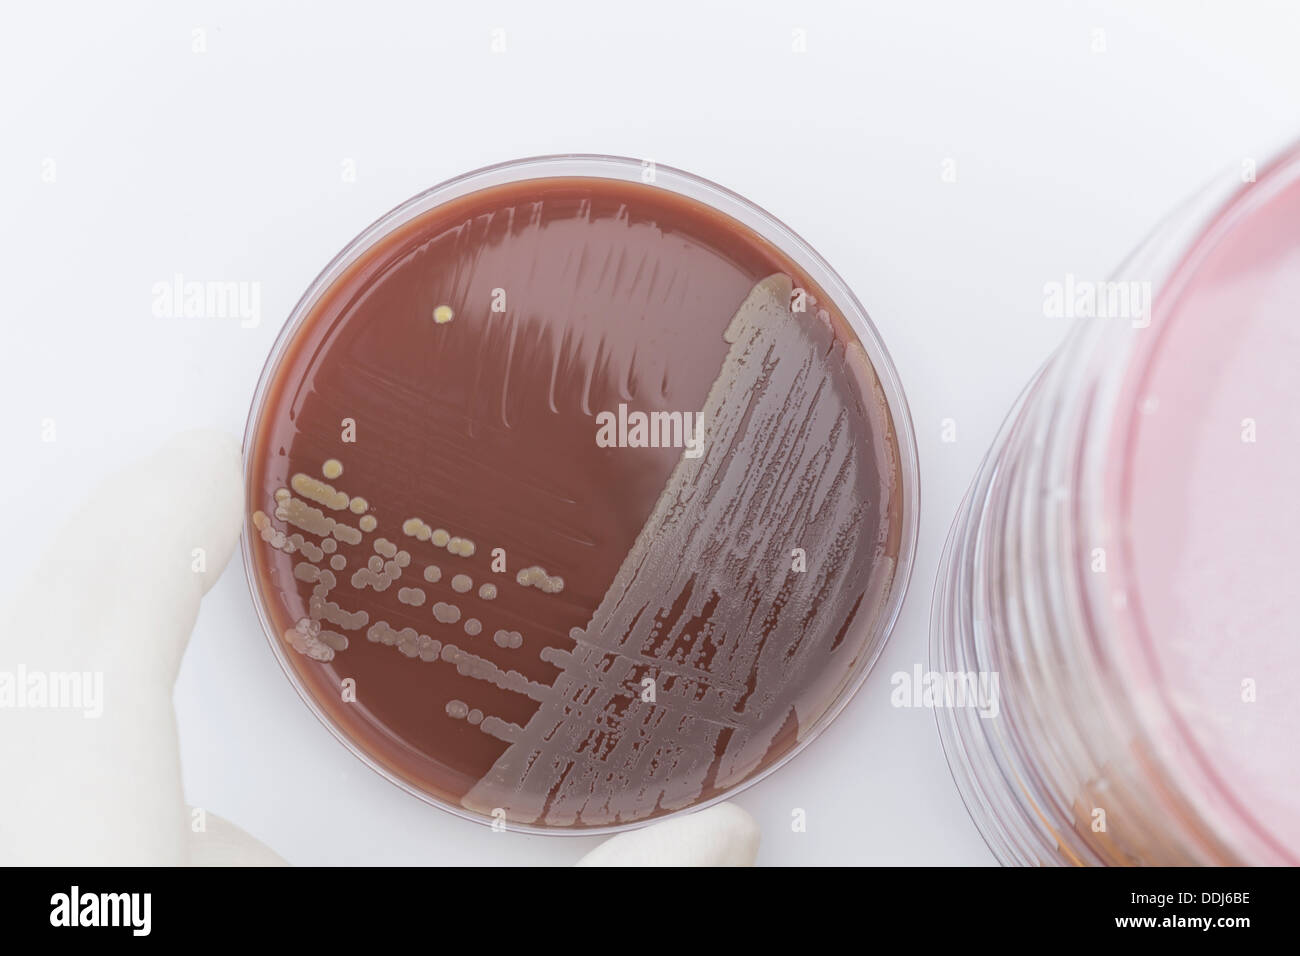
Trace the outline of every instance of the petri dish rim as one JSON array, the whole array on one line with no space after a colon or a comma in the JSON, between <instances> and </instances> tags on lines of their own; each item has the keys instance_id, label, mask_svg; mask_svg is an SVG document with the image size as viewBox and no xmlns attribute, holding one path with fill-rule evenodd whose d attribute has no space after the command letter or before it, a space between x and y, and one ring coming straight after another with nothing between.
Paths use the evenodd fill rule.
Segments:
<instances>
[{"instance_id":1,"label":"petri dish rim","mask_svg":"<svg viewBox=\"0 0 1300 956\"><path fill-rule=\"evenodd\" d=\"M722 793L661 816L624 823L587 827L552 827L497 821L423 791L371 756L331 719L296 675L261 597L254 567L252 520L246 508L240 540L245 577L262 629L278 665L304 704L340 743L371 770L420 801L475 823L515 832L553 836L600 836L631 830L701 810L734 797L774 773L807 748L835 720L867 680L896 625L913 573L919 528L920 494L919 460L912 420L901 381L880 335L853 291L811 245L782 221L743 196L702 177L661 163L604 154L564 153L509 160L469 171L426 189L377 218L335 255L304 291L276 337L255 388L243 436L243 479L246 496L252 487L252 449L268 393L288 349L318 301L347 270L379 240L411 220L447 202L475 192L508 183L559 178L587 178L646 183L646 169L652 172L650 183L707 206L744 226L792 259L828 294L867 352L884 397L893 427L898 458L901 521L898 560L879 621L877 643L806 733L777 760Z\"/></svg>"}]
</instances>

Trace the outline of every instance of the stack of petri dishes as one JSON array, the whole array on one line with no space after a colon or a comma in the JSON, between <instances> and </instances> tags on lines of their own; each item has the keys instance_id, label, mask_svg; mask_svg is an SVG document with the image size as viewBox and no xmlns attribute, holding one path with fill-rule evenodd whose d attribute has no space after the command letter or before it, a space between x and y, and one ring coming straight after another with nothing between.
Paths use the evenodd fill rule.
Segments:
<instances>
[{"instance_id":1,"label":"stack of petri dishes","mask_svg":"<svg viewBox=\"0 0 1300 956\"><path fill-rule=\"evenodd\" d=\"M942 745L967 808L997 859L1006 864L1296 864L1300 859L1300 698L1293 692L1300 678L1300 376L1300 151L1291 147L1261 166L1213 183L1160 226L1108 282L1093 290L1096 316L1080 319L1011 411L958 512L943 556L932 604L931 660L937 672L998 674L999 712L992 720L957 706L937 710Z\"/></svg>"}]
</instances>

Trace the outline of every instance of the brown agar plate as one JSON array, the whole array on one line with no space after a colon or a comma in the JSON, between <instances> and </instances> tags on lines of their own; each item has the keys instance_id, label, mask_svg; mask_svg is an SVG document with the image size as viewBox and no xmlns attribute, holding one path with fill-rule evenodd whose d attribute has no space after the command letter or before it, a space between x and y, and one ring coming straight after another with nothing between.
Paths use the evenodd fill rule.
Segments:
<instances>
[{"instance_id":1,"label":"brown agar plate","mask_svg":"<svg viewBox=\"0 0 1300 956\"><path fill-rule=\"evenodd\" d=\"M274 652L306 703L355 754L410 793L462 815L528 831L615 830L720 799L780 766L829 723L868 674L897 616L914 555L918 500L916 452L904 396L883 344L851 292L810 247L764 211L711 183L666 167L607 157L560 156L501 164L438 186L388 214L354 241L312 285L281 332L257 390L245 440L247 510L244 545L249 582Z\"/></svg>"}]
</instances>

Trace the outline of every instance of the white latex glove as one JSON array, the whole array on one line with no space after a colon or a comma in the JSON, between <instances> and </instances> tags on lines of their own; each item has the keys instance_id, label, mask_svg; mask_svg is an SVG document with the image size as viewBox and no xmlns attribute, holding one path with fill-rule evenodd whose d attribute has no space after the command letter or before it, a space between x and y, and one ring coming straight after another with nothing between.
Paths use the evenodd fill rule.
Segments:
<instances>
[{"instance_id":1,"label":"white latex glove","mask_svg":"<svg viewBox=\"0 0 1300 956\"><path fill-rule=\"evenodd\" d=\"M237 827L208 813L205 832L193 833L183 795L172 687L203 596L225 568L238 540L243 508L240 450L234 438L212 431L179 435L151 457L104 483L61 531L14 606L0 616L0 681L6 674L102 674L102 715L92 719L75 709L0 706L0 863L40 865L283 865L275 853ZM752 865L758 842L758 825L742 809L728 804L615 837L581 860L584 865ZM205 571L193 571L196 548L204 549Z\"/></svg>"},{"instance_id":2,"label":"white latex glove","mask_svg":"<svg viewBox=\"0 0 1300 956\"><path fill-rule=\"evenodd\" d=\"M735 804L723 803L700 811L612 837L580 860L577 866L749 866L753 864L759 844L760 829L752 816Z\"/></svg>"}]
</instances>

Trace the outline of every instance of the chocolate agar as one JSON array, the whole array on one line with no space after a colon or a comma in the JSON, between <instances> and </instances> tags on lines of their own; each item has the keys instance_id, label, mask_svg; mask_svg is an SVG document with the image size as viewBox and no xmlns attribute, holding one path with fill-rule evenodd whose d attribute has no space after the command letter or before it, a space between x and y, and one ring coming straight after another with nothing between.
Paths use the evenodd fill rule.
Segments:
<instances>
[{"instance_id":1,"label":"chocolate agar","mask_svg":"<svg viewBox=\"0 0 1300 956\"><path fill-rule=\"evenodd\" d=\"M830 296L769 240L708 204L651 184L595 177L555 177L504 183L449 199L376 236L311 300L268 364L246 443L249 578L283 664L328 724L371 763L417 794L472 815L529 828L590 829L632 824L716 798L781 762L857 683L882 646L900 595L906 504L896 421L872 361Z\"/></svg>"}]
</instances>

